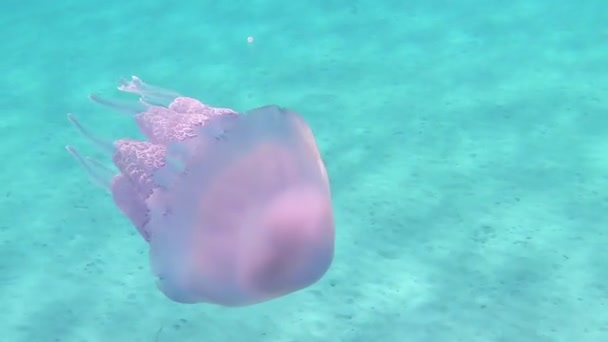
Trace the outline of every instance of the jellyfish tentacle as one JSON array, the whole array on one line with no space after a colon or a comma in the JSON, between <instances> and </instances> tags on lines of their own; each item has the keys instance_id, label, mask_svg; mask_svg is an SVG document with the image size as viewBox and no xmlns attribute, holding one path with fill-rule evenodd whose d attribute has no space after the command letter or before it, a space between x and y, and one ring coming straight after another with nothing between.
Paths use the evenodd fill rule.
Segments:
<instances>
[{"instance_id":1,"label":"jellyfish tentacle","mask_svg":"<svg viewBox=\"0 0 608 342\"><path fill-rule=\"evenodd\" d=\"M83 157L72 145L67 145L65 148L82 166L93 181L97 184L102 187L106 190L110 191L111 183L112 179L114 176L115 172L106 166L90 157Z\"/></svg>"},{"instance_id":2,"label":"jellyfish tentacle","mask_svg":"<svg viewBox=\"0 0 608 342\"><path fill-rule=\"evenodd\" d=\"M121 100L109 99L103 98L96 94L89 95L89 99L94 102L103 106L108 107L122 113L128 114L132 116L138 113L145 111L149 105L146 103L140 101L138 102Z\"/></svg>"},{"instance_id":3,"label":"jellyfish tentacle","mask_svg":"<svg viewBox=\"0 0 608 342\"><path fill-rule=\"evenodd\" d=\"M89 132L76 118L71 112L67 116L68 120L73 124L82 135L91 141L105 152L112 154L114 151L114 146L112 143L102 139Z\"/></svg>"},{"instance_id":4,"label":"jellyfish tentacle","mask_svg":"<svg viewBox=\"0 0 608 342\"><path fill-rule=\"evenodd\" d=\"M140 101L146 104L166 106L181 95L175 91L151 85L144 82L136 76L132 76L130 80L121 80L121 84L118 86L118 90L125 92L134 93L140 95L141 97Z\"/></svg>"}]
</instances>

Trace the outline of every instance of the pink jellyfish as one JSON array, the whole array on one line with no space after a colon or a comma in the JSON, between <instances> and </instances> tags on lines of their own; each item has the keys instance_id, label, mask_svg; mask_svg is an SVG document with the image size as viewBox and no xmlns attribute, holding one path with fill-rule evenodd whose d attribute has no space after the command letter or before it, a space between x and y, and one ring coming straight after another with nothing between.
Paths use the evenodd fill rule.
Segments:
<instances>
[{"instance_id":1,"label":"pink jellyfish","mask_svg":"<svg viewBox=\"0 0 608 342\"><path fill-rule=\"evenodd\" d=\"M204 302L227 306L243 306L270 300L308 287L320 279L330 267L334 252L334 225L328 176L311 130L304 120L293 111L272 105L240 113L227 108L214 108L195 99L146 84L135 76L117 88L122 91L139 94L139 103L124 103L92 96L95 102L130 113L147 141L127 139L107 142L93 135L70 114L68 118L82 134L109 152L117 171L80 154L71 146L65 147L82 165L94 180L109 189L117 206L130 220L150 246L150 264L159 289L170 299L182 303Z\"/></svg>"}]
</instances>

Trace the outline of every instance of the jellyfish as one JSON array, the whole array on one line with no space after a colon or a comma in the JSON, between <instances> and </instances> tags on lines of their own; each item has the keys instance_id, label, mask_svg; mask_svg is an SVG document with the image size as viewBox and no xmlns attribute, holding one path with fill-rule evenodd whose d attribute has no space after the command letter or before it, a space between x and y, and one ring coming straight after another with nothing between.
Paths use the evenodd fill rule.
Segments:
<instances>
[{"instance_id":1,"label":"jellyfish","mask_svg":"<svg viewBox=\"0 0 608 342\"><path fill-rule=\"evenodd\" d=\"M229 108L217 108L169 90L149 85L134 75L130 80L123 80L118 89L138 96L140 101L124 102L92 95L93 101L128 115L133 118L143 138L111 141L98 137L79 122L72 113L67 117L80 133L111 156L112 166L82 155L72 146L65 147L94 181L108 190L118 208L129 220L149 246L149 262L158 289L170 300L180 303L206 303L224 306L247 306L278 298L311 286L322 278L331 265L334 253L334 227L329 178L311 129L299 114L293 111L276 105L269 105L240 113Z\"/></svg>"}]
</instances>

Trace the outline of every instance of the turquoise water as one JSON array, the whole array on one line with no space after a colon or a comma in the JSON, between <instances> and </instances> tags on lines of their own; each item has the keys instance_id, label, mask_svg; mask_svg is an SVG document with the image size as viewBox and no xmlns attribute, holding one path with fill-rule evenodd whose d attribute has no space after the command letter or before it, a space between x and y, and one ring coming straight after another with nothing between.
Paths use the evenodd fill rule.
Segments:
<instances>
[{"instance_id":1,"label":"turquoise water","mask_svg":"<svg viewBox=\"0 0 608 342\"><path fill-rule=\"evenodd\" d=\"M29 1L3 0L0 4L0 128L2 161L0 204L0 342L178 341L369 342L381 341L478 342L608 341L608 234L608 2L504 1L214 1ZM237 309L171 303L155 288L148 264L147 245L113 205L111 198L92 182L64 149L65 144L87 145L65 119L71 111L100 136L115 138L133 135L136 128L128 118L89 103L89 93L111 93L120 78L132 75L216 105L244 110L271 103L286 105L302 114L314 130L331 178L337 229L336 258L328 274L311 288L265 304ZM94 148L85 152L103 158Z\"/></svg>"}]
</instances>

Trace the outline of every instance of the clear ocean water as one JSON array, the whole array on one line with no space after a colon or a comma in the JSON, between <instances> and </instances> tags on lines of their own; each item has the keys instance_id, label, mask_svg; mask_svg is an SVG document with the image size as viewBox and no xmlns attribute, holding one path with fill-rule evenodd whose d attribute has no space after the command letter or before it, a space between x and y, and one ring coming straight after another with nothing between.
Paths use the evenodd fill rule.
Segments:
<instances>
[{"instance_id":1,"label":"clear ocean water","mask_svg":"<svg viewBox=\"0 0 608 342\"><path fill-rule=\"evenodd\" d=\"M0 1L0 156L4 162L0 176L0 342L192 341L351 342L608 342L608 1L478 0L446 1L437 0L183 1L40 1ZM136 128L130 119L89 103L89 93L112 93L120 79L132 75L216 105L245 110L274 102L295 109L306 119L314 131L331 178L337 232L335 261L326 276L312 287L276 300L245 308L177 304L166 299L156 288L149 270L148 247L104 191L94 184L64 149L65 144L88 145L65 118L72 111L97 134L110 139L131 136ZM101 159L104 155L92 147L85 152Z\"/></svg>"}]
</instances>

